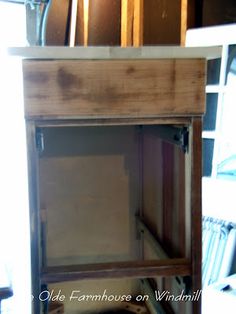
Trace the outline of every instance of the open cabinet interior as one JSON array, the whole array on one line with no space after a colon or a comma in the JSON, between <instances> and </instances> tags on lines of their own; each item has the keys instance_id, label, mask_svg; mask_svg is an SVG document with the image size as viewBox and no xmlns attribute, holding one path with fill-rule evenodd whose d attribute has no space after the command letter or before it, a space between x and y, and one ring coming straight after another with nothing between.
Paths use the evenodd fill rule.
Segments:
<instances>
[{"instance_id":1,"label":"open cabinet interior","mask_svg":"<svg viewBox=\"0 0 236 314\"><path fill-rule=\"evenodd\" d=\"M165 260L169 258L182 267L184 275L189 275L190 271L189 263L190 255L189 231L186 227L189 218L185 212L185 158L187 147L188 125L148 125L58 126L38 126L36 133L41 143L38 152L39 192L41 219L42 258L46 281L53 281L48 287L49 291L60 291L67 296L64 304L66 313L84 313L108 309L125 308L128 303L121 302L120 296L130 295L134 301L140 295L148 295L148 301L167 290L171 293L189 289L183 282L183 278L174 278L174 272L170 278L154 278L151 282L141 273L133 276L139 278L100 279L107 275L96 272L101 266L114 267L114 261L119 268L119 262L130 267L143 261ZM82 294L89 295L104 295L117 295L117 301L93 302L78 301ZM80 278L76 272L80 269L79 265L90 265L91 273L88 281L69 282ZM75 277L66 277L69 271L75 271ZM63 270L63 281L60 276Z\"/></svg>"},{"instance_id":2,"label":"open cabinet interior","mask_svg":"<svg viewBox=\"0 0 236 314\"><path fill-rule=\"evenodd\" d=\"M134 313L154 313L199 314L201 309L201 147L202 115L205 109L205 84L206 56L213 58L218 55L218 48L207 48L153 47L131 48L99 47L55 48L41 48L36 59L34 49L27 50L30 57L23 62L24 101L27 133L30 203L32 295L39 296L43 292L50 295L61 292L65 313L107 313L127 311ZM33 298L33 314L50 314L50 301L56 301L56 297L43 300ZM121 297L129 295L131 299L127 302ZM106 296L117 297L106 301ZM78 302L76 292L81 297Z\"/></svg>"}]
</instances>

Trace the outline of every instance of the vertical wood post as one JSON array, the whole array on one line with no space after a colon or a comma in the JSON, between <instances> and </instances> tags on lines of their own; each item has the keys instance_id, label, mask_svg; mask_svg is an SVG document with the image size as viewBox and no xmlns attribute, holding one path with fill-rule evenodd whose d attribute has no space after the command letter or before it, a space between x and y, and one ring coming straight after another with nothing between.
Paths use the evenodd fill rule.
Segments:
<instances>
[{"instance_id":1,"label":"vertical wood post","mask_svg":"<svg viewBox=\"0 0 236 314\"><path fill-rule=\"evenodd\" d=\"M143 4L143 0L134 0L134 14L133 33L133 43L134 47L138 47L143 45L143 10L144 6Z\"/></svg>"},{"instance_id":2,"label":"vertical wood post","mask_svg":"<svg viewBox=\"0 0 236 314\"><path fill-rule=\"evenodd\" d=\"M134 0L122 0L121 5L121 46L123 47L132 46L133 44L133 29L134 9Z\"/></svg>"},{"instance_id":3,"label":"vertical wood post","mask_svg":"<svg viewBox=\"0 0 236 314\"><path fill-rule=\"evenodd\" d=\"M196 291L201 289L202 284L201 283L202 253L202 222L201 199L201 191L202 169L202 141L201 137L202 131L202 118L193 118L192 126L192 130L190 138L190 142L192 154L191 167L191 249L192 271L192 292L196 292ZM197 302L192 302L193 314L201 313L201 299Z\"/></svg>"}]
</instances>

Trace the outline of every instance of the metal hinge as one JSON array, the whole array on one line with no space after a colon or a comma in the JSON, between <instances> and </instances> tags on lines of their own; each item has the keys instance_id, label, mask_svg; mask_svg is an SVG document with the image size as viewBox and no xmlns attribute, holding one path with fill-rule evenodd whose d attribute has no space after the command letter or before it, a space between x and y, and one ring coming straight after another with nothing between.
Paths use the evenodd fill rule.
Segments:
<instances>
[{"instance_id":1,"label":"metal hinge","mask_svg":"<svg viewBox=\"0 0 236 314\"><path fill-rule=\"evenodd\" d=\"M39 154L42 154L44 150L44 136L42 131L39 127L36 131L36 148Z\"/></svg>"}]
</instances>

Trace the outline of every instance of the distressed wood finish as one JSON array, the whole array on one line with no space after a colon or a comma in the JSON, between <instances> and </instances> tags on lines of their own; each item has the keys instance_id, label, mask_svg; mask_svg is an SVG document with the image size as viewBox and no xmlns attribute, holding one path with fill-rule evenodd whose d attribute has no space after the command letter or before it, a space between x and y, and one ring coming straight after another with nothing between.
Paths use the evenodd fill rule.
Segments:
<instances>
[{"instance_id":1,"label":"distressed wood finish","mask_svg":"<svg viewBox=\"0 0 236 314\"><path fill-rule=\"evenodd\" d=\"M201 273L202 265L202 249L201 245L202 241L202 214L201 191L202 169L202 143L201 139L202 125L202 118L194 118L192 124L192 130L190 140L191 146L190 148L192 153L191 172L191 249L192 271L192 291L194 292L201 289L202 285ZM195 314L200 313L201 309L201 299L197 302L193 302L193 313Z\"/></svg>"},{"instance_id":2,"label":"distressed wood finish","mask_svg":"<svg viewBox=\"0 0 236 314\"><path fill-rule=\"evenodd\" d=\"M64 266L50 267L42 269L42 273L41 278L43 283L53 283L65 281L105 278L149 278L158 276L162 276L189 275L191 272L189 259L167 259L165 260L157 260L143 261L110 263Z\"/></svg>"},{"instance_id":3,"label":"distressed wood finish","mask_svg":"<svg viewBox=\"0 0 236 314\"><path fill-rule=\"evenodd\" d=\"M59 51L55 60L52 55L54 50L42 50L43 60L23 60L23 67L25 111L27 126L30 183L31 231L33 294L39 294L41 284L49 284L49 290L60 283L60 289L72 287L76 284L79 288L93 286L92 292L96 293L97 286L107 289L107 282L111 279L121 279L116 287L121 291L129 291L133 295L140 293L137 278L151 278L155 288L160 290L167 289L174 294L180 294L185 287L181 276L191 277L191 293L201 289L201 117L205 108L205 56L195 58L182 48L145 49L100 47ZM164 302L176 313L200 314L201 301L188 303ZM43 151L37 151L35 137L39 130L44 140ZM40 305L36 297L33 306L36 314L40 313ZM73 305L65 303L65 312L73 312ZM40 211L46 221L40 221ZM93 312L90 307L83 310ZM144 2L131 0L136 4ZM137 217L145 221L145 226ZM109 224L104 223L108 216ZM123 4L132 3L127 0Z\"/></svg>"},{"instance_id":4,"label":"distressed wood finish","mask_svg":"<svg viewBox=\"0 0 236 314\"><path fill-rule=\"evenodd\" d=\"M141 60L87 61L67 61L63 60L51 61L31 61L27 60L23 62L24 84L25 114L27 118L74 118L131 117L136 118L143 117L180 116L199 115L204 112L205 100L204 86L205 82L205 61L201 59L192 60L182 59L172 60Z\"/></svg>"}]
</instances>

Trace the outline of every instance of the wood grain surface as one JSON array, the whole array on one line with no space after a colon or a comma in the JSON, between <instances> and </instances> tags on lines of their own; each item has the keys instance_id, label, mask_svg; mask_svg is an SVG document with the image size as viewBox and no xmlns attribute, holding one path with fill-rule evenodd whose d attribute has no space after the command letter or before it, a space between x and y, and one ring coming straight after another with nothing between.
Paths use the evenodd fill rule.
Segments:
<instances>
[{"instance_id":1,"label":"wood grain surface","mask_svg":"<svg viewBox=\"0 0 236 314\"><path fill-rule=\"evenodd\" d=\"M91 61L67 60L43 61L25 60L23 63L25 114L27 118L76 118L129 117L147 117L200 115L204 112L205 102L205 94L204 90L205 82L205 60L201 59L177 59L167 60L114 60L110 61L98 60Z\"/></svg>"}]
</instances>

